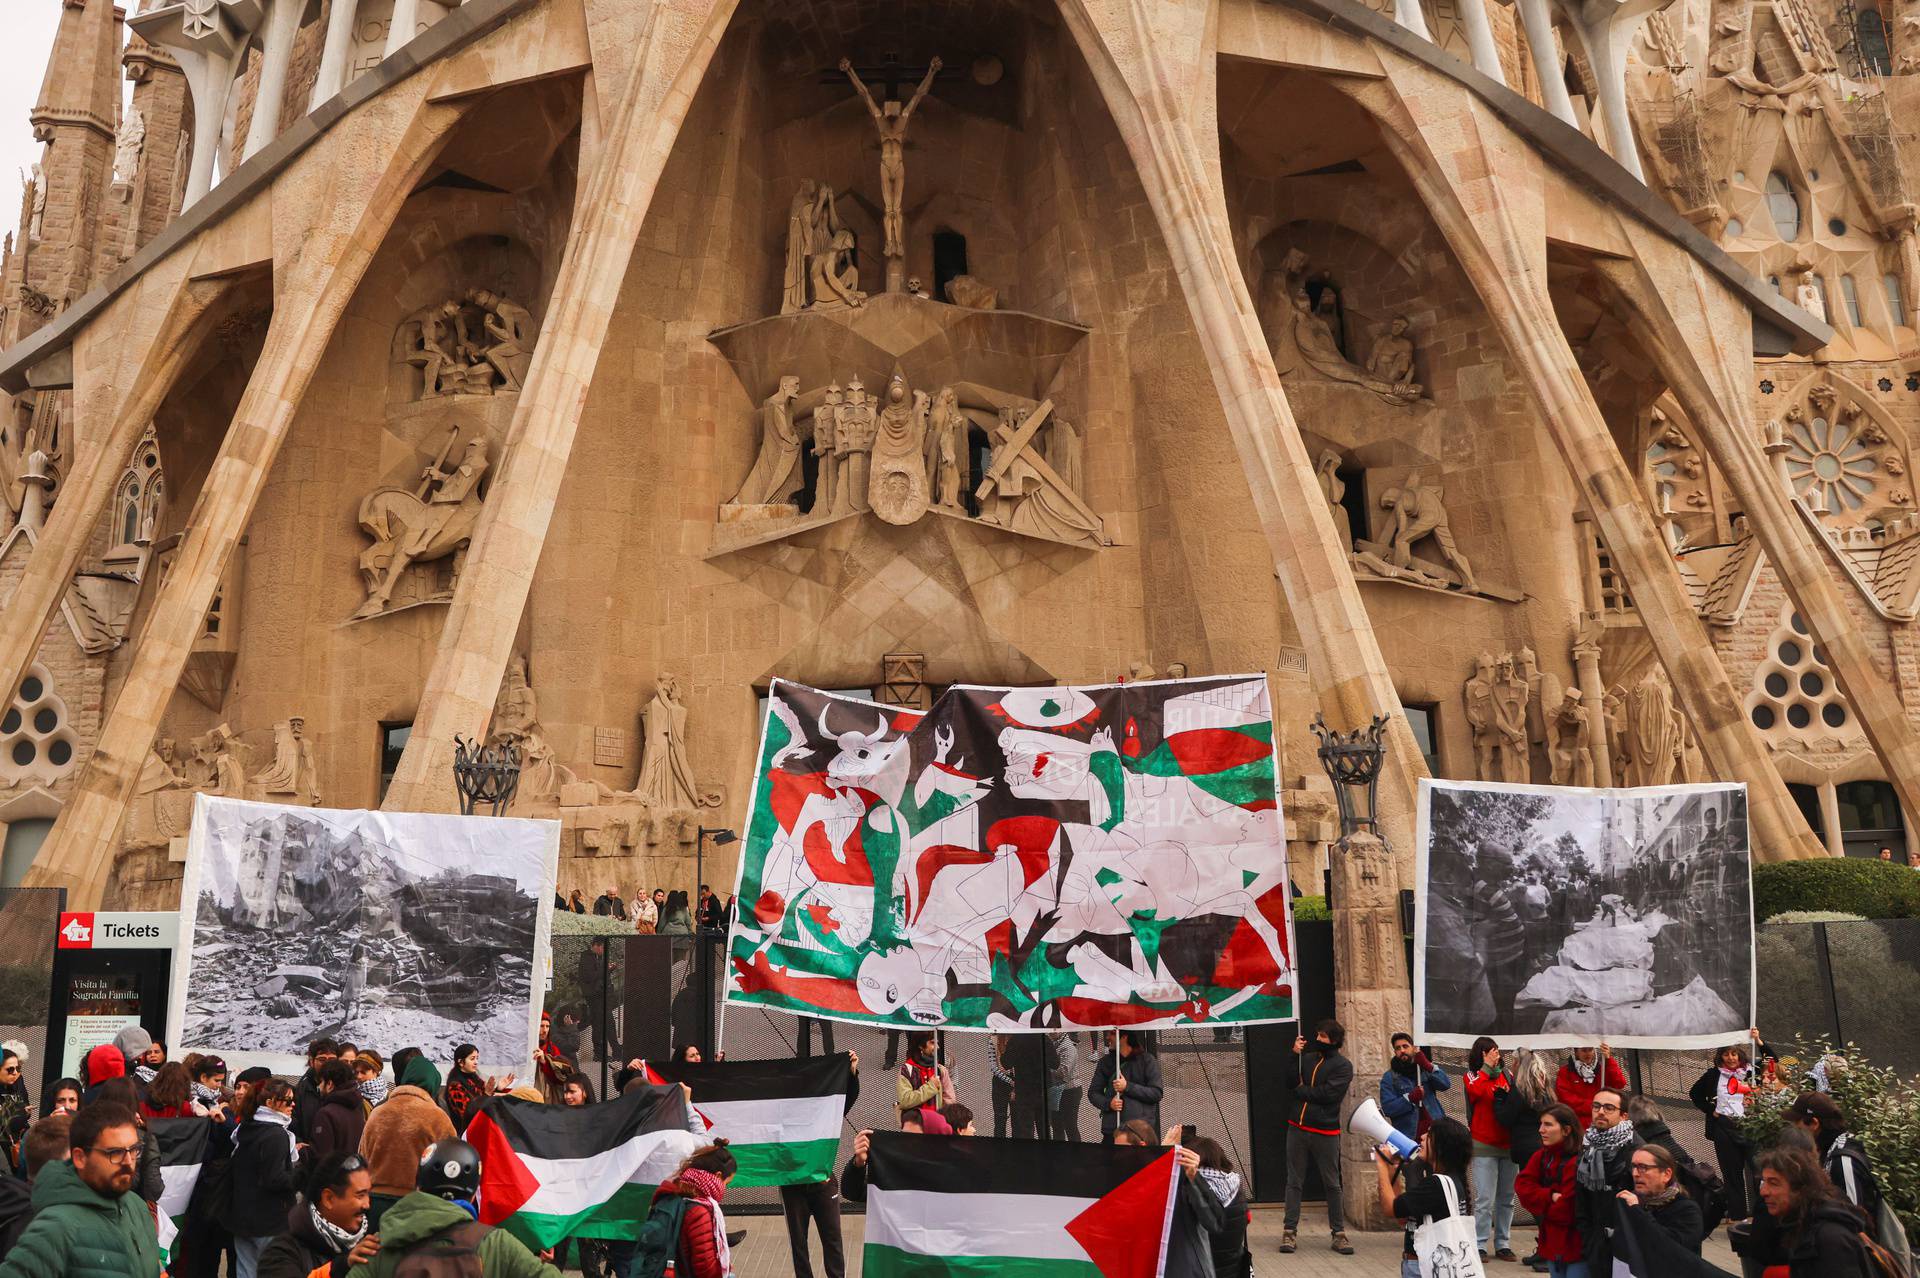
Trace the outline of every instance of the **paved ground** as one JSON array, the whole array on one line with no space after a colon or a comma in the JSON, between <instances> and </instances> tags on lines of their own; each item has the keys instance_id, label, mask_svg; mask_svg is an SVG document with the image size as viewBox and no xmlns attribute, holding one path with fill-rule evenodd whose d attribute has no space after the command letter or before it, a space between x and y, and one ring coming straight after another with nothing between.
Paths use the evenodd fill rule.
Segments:
<instances>
[{"instance_id":1,"label":"paved ground","mask_svg":"<svg viewBox=\"0 0 1920 1278\"><path fill-rule=\"evenodd\" d=\"M1357 1254L1348 1258L1331 1252L1323 1214L1309 1207L1303 1214L1299 1252L1283 1257L1276 1250L1282 1229L1282 1213L1278 1206L1256 1208L1250 1235L1256 1275L1286 1275L1295 1278L1392 1278L1399 1273L1402 1236L1398 1233L1351 1233ZM749 1235L733 1255L737 1278L789 1278L794 1273L781 1217L754 1216L729 1221L736 1228L745 1228ZM850 1215L843 1220L848 1276L859 1276L863 1217ZM1717 1231L1704 1250L1705 1259L1735 1274L1740 1268L1726 1246L1724 1231ZM1487 1264L1488 1278L1530 1278L1531 1271L1518 1264ZM1515 1249L1524 1255L1532 1251L1532 1231L1514 1228ZM813 1249L813 1274L823 1275L816 1236Z\"/></svg>"}]
</instances>

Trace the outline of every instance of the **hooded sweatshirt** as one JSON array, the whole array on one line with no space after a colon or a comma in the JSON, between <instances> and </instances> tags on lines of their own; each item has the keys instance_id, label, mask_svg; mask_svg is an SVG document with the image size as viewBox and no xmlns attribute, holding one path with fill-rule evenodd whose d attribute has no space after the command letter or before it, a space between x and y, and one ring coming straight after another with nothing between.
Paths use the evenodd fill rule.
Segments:
<instances>
[{"instance_id":1,"label":"hooded sweatshirt","mask_svg":"<svg viewBox=\"0 0 1920 1278\"><path fill-rule=\"evenodd\" d=\"M355 1266L350 1272L351 1278L391 1278L408 1249L459 1226L472 1223L474 1217L463 1207L417 1190L406 1194L382 1215L380 1223L381 1250L368 1265ZM560 1278L559 1271L539 1261L519 1240L500 1228L488 1231L478 1245L478 1257L487 1278Z\"/></svg>"}]
</instances>

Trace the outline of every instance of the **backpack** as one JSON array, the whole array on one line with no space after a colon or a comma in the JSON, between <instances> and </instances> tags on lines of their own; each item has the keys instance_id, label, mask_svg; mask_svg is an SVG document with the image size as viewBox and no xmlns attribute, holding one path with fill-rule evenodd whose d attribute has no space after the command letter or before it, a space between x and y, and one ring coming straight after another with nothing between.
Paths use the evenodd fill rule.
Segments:
<instances>
[{"instance_id":1,"label":"backpack","mask_svg":"<svg viewBox=\"0 0 1920 1278\"><path fill-rule=\"evenodd\" d=\"M1868 1268L1873 1278L1908 1278L1907 1269L1888 1249L1880 1244L1871 1233L1863 1230L1856 1234L1862 1246Z\"/></svg>"},{"instance_id":2,"label":"backpack","mask_svg":"<svg viewBox=\"0 0 1920 1278\"><path fill-rule=\"evenodd\" d=\"M402 1253L393 1271L393 1278L485 1278L485 1271L479 1252L480 1243L492 1230L476 1221L464 1221L418 1241Z\"/></svg>"},{"instance_id":3,"label":"backpack","mask_svg":"<svg viewBox=\"0 0 1920 1278\"><path fill-rule=\"evenodd\" d=\"M689 1200L682 1194L669 1194L655 1200L636 1240L634 1256L629 1270L630 1278L663 1278L677 1256L682 1225Z\"/></svg>"},{"instance_id":4,"label":"backpack","mask_svg":"<svg viewBox=\"0 0 1920 1278\"><path fill-rule=\"evenodd\" d=\"M1676 1180L1701 1209L1703 1221L1703 1237L1710 1236L1725 1217L1726 1199L1724 1182L1718 1171L1708 1165L1683 1156L1677 1159Z\"/></svg>"},{"instance_id":5,"label":"backpack","mask_svg":"<svg viewBox=\"0 0 1920 1278\"><path fill-rule=\"evenodd\" d=\"M1896 1272L1897 1278L1907 1278L1915 1272L1912 1251L1904 1225L1887 1201L1885 1193L1881 1195L1877 1221L1878 1247L1897 1265Z\"/></svg>"}]
</instances>

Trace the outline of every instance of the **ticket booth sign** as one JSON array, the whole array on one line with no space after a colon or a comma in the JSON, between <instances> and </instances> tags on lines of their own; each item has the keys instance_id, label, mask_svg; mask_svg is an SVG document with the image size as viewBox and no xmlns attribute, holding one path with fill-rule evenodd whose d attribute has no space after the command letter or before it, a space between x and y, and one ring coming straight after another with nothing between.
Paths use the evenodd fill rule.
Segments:
<instances>
[{"instance_id":1,"label":"ticket booth sign","mask_svg":"<svg viewBox=\"0 0 1920 1278\"><path fill-rule=\"evenodd\" d=\"M78 1077L86 1054L130 1026L141 1026L158 1038L165 1033L170 972L179 929L177 914L138 912L63 912L58 923L49 1026L48 1068L59 1067L46 1081L48 1085L60 1077Z\"/></svg>"}]
</instances>

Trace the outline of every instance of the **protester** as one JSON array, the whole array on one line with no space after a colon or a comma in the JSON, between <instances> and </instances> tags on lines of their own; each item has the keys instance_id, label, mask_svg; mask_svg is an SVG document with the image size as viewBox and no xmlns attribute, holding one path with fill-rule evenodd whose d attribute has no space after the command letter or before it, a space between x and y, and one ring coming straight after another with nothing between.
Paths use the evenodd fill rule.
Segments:
<instances>
[{"instance_id":1,"label":"protester","mask_svg":"<svg viewBox=\"0 0 1920 1278\"><path fill-rule=\"evenodd\" d=\"M455 1133L448 1115L436 1103L431 1090L423 1084L433 1069L424 1056L416 1055L407 1060L404 1079L370 1115L362 1133L360 1151L368 1164L372 1179L369 1212L371 1228L380 1230L384 1212L412 1190L422 1157L434 1143L454 1139ZM407 1049L394 1056L398 1062Z\"/></svg>"},{"instance_id":2,"label":"protester","mask_svg":"<svg viewBox=\"0 0 1920 1278\"><path fill-rule=\"evenodd\" d=\"M299 1146L291 1129L295 1105L294 1088L277 1078L256 1087L243 1106L228 1175L228 1191L222 1221L234 1238L238 1278L256 1278L259 1255L282 1230L298 1195Z\"/></svg>"},{"instance_id":3,"label":"protester","mask_svg":"<svg viewBox=\"0 0 1920 1278\"><path fill-rule=\"evenodd\" d=\"M71 1115L60 1114L40 1119L31 1125L22 1143L21 1173L19 1177L0 1176L0 1260L5 1258L33 1218L32 1187L44 1166L69 1160L71 1152Z\"/></svg>"},{"instance_id":4,"label":"protester","mask_svg":"<svg viewBox=\"0 0 1920 1278\"><path fill-rule=\"evenodd\" d=\"M78 1079L66 1077L56 1081L43 1097L41 1117L45 1118L60 1114L71 1114L80 1107L83 1088Z\"/></svg>"},{"instance_id":5,"label":"protester","mask_svg":"<svg viewBox=\"0 0 1920 1278\"><path fill-rule=\"evenodd\" d=\"M1690 1163L1691 1157L1673 1134L1661 1108L1650 1098L1642 1094L1631 1094L1628 1101L1627 1115L1638 1138L1645 1144L1662 1148L1679 1164Z\"/></svg>"},{"instance_id":6,"label":"protester","mask_svg":"<svg viewBox=\"0 0 1920 1278\"><path fill-rule=\"evenodd\" d=\"M1757 1157L1759 1210L1753 1219L1751 1232L1733 1231L1734 1250L1771 1274L1777 1269L1792 1278L1878 1278L1880 1270L1871 1266L1867 1249L1859 1235L1871 1228L1858 1209L1841 1197L1820 1167L1815 1155L1804 1150L1773 1148Z\"/></svg>"},{"instance_id":7,"label":"protester","mask_svg":"<svg viewBox=\"0 0 1920 1278\"><path fill-rule=\"evenodd\" d=\"M190 1079L190 1098L195 1112L220 1121L225 1119L229 1103L226 1089L227 1065L223 1059L214 1054L192 1056L186 1066Z\"/></svg>"},{"instance_id":8,"label":"protester","mask_svg":"<svg viewBox=\"0 0 1920 1278\"><path fill-rule=\"evenodd\" d=\"M1591 1278L1610 1278L1613 1272L1609 1229L1613 1222L1617 1193L1632 1187L1632 1152L1642 1146L1626 1113L1627 1096L1618 1090L1601 1088L1592 1099L1593 1122L1584 1139L1577 1175L1576 1224L1584 1243L1586 1259Z\"/></svg>"},{"instance_id":9,"label":"protester","mask_svg":"<svg viewBox=\"0 0 1920 1278\"><path fill-rule=\"evenodd\" d=\"M1355 1253L1344 1229L1340 1153L1341 1123L1340 1111L1353 1077L1352 1063L1339 1052L1346 1033L1338 1021L1327 1019L1316 1024L1313 1040L1297 1035L1291 1054L1282 1057L1282 1086L1293 1094L1288 1115L1286 1207L1279 1252L1292 1253L1297 1249L1297 1226L1309 1162L1317 1168L1324 1191L1332 1251L1347 1256Z\"/></svg>"},{"instance_id":10,"label":"protester","mask_svg":"<svg viewBox=\"0 0 1920 1278\"><path fill-rule=\"evenodd\" d=\"M1014 1083L1009 1105L1012 1137L1022 1139L1046 1138L1048 1129L1046 1102L1054 1060L1052 1046L1045 1035L1024 1034L1012 1036L1003 1056Z\"/></svg>"},{"instance_id":11,"label":"protester","mask_svg":"<svg viewBox=\"0 0 1920 1278\"><path fill-rule=\"evenodd\" d=\"M534 1054L538 1083L546 1101L555 1104L560 1103L563 1086L576 1072L575 1060L552 1039L552 1021L550 1013L543 1011L540 1018L538 1039Z\"/></svg>"},{"instance_id":12,"label":"protester","mask_svg":"<svg viewBox=\"0 0 1920 1278\"><path fill-rule=\"evenodd\" d=\"M654 1199L657 1208L662 1199L678 1197L685 1200L672 1272L675 1278L732 1278L733 1272L721 1201L738 1168L724 1137L695 1151L668 1180L657 1188Z\"/></svg>"},{"instance_id":13,"label":"protester","mask_svg":"<svg viewBox=\"0 0 1920 1278\"><path fill-rule=\"evenodd\" d=\"M484 1100L492 1094L492 1085L478 1073L478 1048L469 1042L455 1046L452 1067L446 1079L445 1090L447 1108L457 1133L463 1134ZM547 1016L543 1012L543 1023L547 1023Z\"/></svg>"},{"instance_id":14,"label":"protester","mask_svg":"<svg viewBox=\"0 0 1920 1278\"><path fill-rule=\"evenodd\" d=\"M1150 1049L1148 1037L1139 1031L1128 1030L1119 1032L1117 1050L1110 1046L1102 1051L1095 1064L1087 1094L1087 1102L1101 1113L1101 1140L1112 1141L1118 1129L1134 1119L1144 1122L1150 1131L1157 1131L1164 1088L1160 1061Z\"/></svg>"},{"instance_id":15,"label":"protester","mask_svg":"<svg viewBox=\"0 0 1920 1278\"><path fill-rule=\"evenodd\" d=\"M1616 1211L1636 1210L1645 1212L1651 1223L1683 1249L1699 1256L1704 1232L1702 1211L1678 1182L1678 1163L1665 1148L1650 1143L1632 1151L1630 1165L1633 1189L1618 1192Z\"/></svg>"},{"instance_id":16,"label":"protester","mask_svg":"<svg viewBox=\"0 0 1920 1278\"><path fill-rule=\"evenodd\" d=\"M1078 1143L1081 1139L1079 1128L1079 1107L1083 1098L1083 1088L1077 1083L1080 1051L1073 1034L1055 1033L1048 1035L1053 1051L1054 1063L1048 1079L1047 1099L1050 1135L1052 1139Z\"/></svg>"},{"instance_id":17,"label":"protester","mask_svg":"<svg viewBox=\"0 0 1920 1278\"><path fill-rule=\"evenodd\" d=\"M1390 1038L1392 1054L1389 1067L1380 1078L1378 1104L1383 1115L1404 1135L1416 1141L1433 1120L1444 1115L1438 1093L1451 1089L1451 1079L1445 1070L1433 1064L1425 1052L1418 1048L1409 1034L1400 1031Z\"/></svg>"},{"instance_id":18,"label":"protester","mask_svg":"<svg viewBox=\"0 0 1920 1278\"><path fill-rule=\"evenodd\" d=\"M391 1087L383 1075L384 1063L379 1053L370 1049L363 1049L354 1057L353 1066L357 1089L361 1096L368 1114L386 1099Z\"/></svg>"},{"instance_id":19,"label":"protester","mask_svg":"<svg viewBox=\"0 0 1920 1278\"><path fill-rule=\"evenodd\" d=\"M364 1161L355 1151L335 1152L318 1159L306 1179L302 1195L289 1213L286 1230L268 1244L259 1257L258 1278L343 1278L352 1264L363 1264L379 1252L379 1239L369 1231L367 1217L371 1178Z\"/></svg>"},{"instance_id":20,"label":"protester","mask_svg":"<svg viewBox=\"0 0 1920 1278\"><path fill-rule=\"evenodd\" d=\"M1218 1142L1202 1134L1185 1138L1184 1143L1198 1157L1198 1178L1204 1191L1210 1193L1218 1205L1222 1216L1221 1228L1211 1236L1213 1272L1218 1278L1236 1278L1251 1273L1251 1256L1247 1236L1250 1219L1250 1202L1245 1183Z\"/></svg>"},{"instance_id":21,"label":"protester","mask_svg":"<svg viewBox=\"0 0 1920 1278\"><path fill-rule=\"evenodd\" d=\"M1516 1048L1510 1058L1504 1058L1509 1086L1493 1090L1492 1101L1496 1120L1508 1133L1510 1142L1508 1156L1517 1177L1540 1148L1540 1118L1546 1110L1559 1102L1554 1089L1554 1064L1546 1052ZM1545 1271L1549 1266L1537 1249L1521 1261L1537 1271Z\"/></svg>"},{"instance_id":22,"label":"protester","mask_svg":"<svg viewBox=\"0 0 1920 1278\"><path fill-rule=\"evenodd\" d=\"M389 1207L378 1221L379 1251L369 1261L352 1267L352 1278L390 1278L409 1260L423 1272L460 1273L461 1254L474 1251L484 1278L559 1278L559 1271L537 1259L520 1240L504 1229L491 1229L478 1224L475 1200L481 1180L482 1162L473 1147L460 1139L448 1138L435 1143L418 1162L414 1172L414 1189Z\"/></svg>"},{"instance_id":23,"label":"protester","mask_svg":"<svg viewBox=\"0 0 1920 1278\"><path fill-rule=\"evenodd\" d=\"M689 910L687 892L674 890L666 894L661 914L660 933L676 935L690 935L693 929Z\"/></svg>"},{"instance_id":24,"label":"protester","mask_svg":"<svg viewBox=\"0 0 1920 1278\"><path fill-rule=\"evenodd\" d=\"M129 1278L144 1278L161 1273L157 1239L149 1208L132 1192L143 1145L134 1110L116 1101L95 1100L70 1119L70 1152L66 1161L50 1161L41 1167L32 1188L33 1216L0 1263L0 1278L71 1278L94 1275L125 1275Z\"/></svg>"},{"instance_id":25,"label":"protester","mask_svg":"<svg viewBox=\"0 0 1920 1278\"><path fill-rule=\"evenodd\" d=\"M1598 1049L1587 1047L1576 1048L1560 1067L1554 1085L1557 1098L1574 1111L1583 1129L1592 1124L1591 1105L1595 1092L1601 1088L1626 1089L1628 1080L1618 1060L1612 1054L1607 1044L1602 1043Z\"/></svg>"},{"instance_id":26,"label":"protester","mask_svg":"<svg viewBox=\"0 0 1920 1278\"><path fill-rule=\"evenodd\" d=\"M1511 1248L1511 1225L1514 1208L1514 1182L1518 1171L1511 1157L1512 1134L1500 1121L1494 1101L1495 1093L1512 1088L1504 1064L1503 1053L1492 1038L1484 1036L1474 1041L1463 1086L1468 1099L1469 1127L1473 1140L1470 1174L1473 1191L1476 1233L1481 1259L1518 1260Z\"/></svg>"},{"instance_id":27,"label":"protester","mask_svg":"<svg viewBox=\"0 0 1920 1278\"><path fill-rule=\"evenodd\" d=\"M98 1088L105 1082L126 1076L125 1056L113 1043L103 1043L89 1050L82 1062L82 1080L85 1086L82 1098L83 1104L94 1099Z\"/></svg>"},{"instance_id":28,"label":"protester","mask_svg":"<svg viewBox=\"0 0 1920 1278\"><path fill-rule=\"evenodd\" d=\"M134 1193L148 1203L156 1203L165 1190L160 1168L157 1138L149 1131L145 1119L141 1117L138 1094L130 1078L121 1077L102 1084L89 1104L107 1102L123 1105L135 1114L135 1123L142 1140L143 1152L135 1172Z\"/></svg>"},{"instance_id":29,"label":"protester","mask_svg":"<svg viewBox=\"0 0 1920 1278\"><path fill-rule=\"evenodd\" d=\"M1723 1182L1728 1218L1735 1221L1747 1219L1750 1209L1747 1181L1751 1147L1739 1128L1746 1111L1747 1099L1757 1085L1753 1060L1745 1046L1728 1045L1716 1052L1715 1064L1707 1069L1694 1084L1689 1093L1690 1102L1705 1115L1705 1134L1713 1147ZM1758 1045L1758 1030L1752 1030L1749 1038Z\"/></svg>"},{"instance_id":30,"label":"protester","mask_svg":"<svg viewBox=\"0 0 1920 1278\"><path fill-rule=\"evenodd\" d=\"M122 1075L133 1079L137 1090L143 1088L157 1066L148 1060L155 1046L154 1040L145 1028L136 1025L124 1027L116 1033L112 1041L113 1046L120 1052L123 1066Z\"/></svg>"},{"instance_id":31,"label":"protester","mask_svg":"<svg viewBox=\"0 0 1920 1278\"><path fill-rule=\"evenodd\" d=\"M576 1253L583 1278L598 1278L608 1266L608 1240L583 1237L570 1237L562 1240L554 1247L553 1266L563 1271L567 1268L567 1255L570 1242ZM595 1103L590 1082L583 1076L577 1076L568 1081L562 1092L562 1104L569 1108L579 1108ZM644 895L637 900L646 901Z\"/></svg>"},{"instance_id":32,"label":"protester","mask_svg":"<svg viewBox=\"0 0 1920 1278\"><path fill-rule=\"evenodd\" d=\"M612 1055L608 1048L613 1039L609 994L612 979L605 938L593 937L581 952L576 965L577 982L588 1009L588 1020L596 1045L601 1047L602 1056Z\"/></svg>"},{"instance_id":33,"label":"protester","mask_svg":"<svg viewBox=\"0 0 1920 1278\"><path fill-rule=\"evenodd\" d=\"M192 1116L189 1100L191 1083L185 1066L179 1062L167 1062L156 1071L145 1096L139 1103L139 1113L143 1119L166 1119Z\"/></svg>"},{"instance_id":34,"label":"protester","mask_svg":"<svg viewBox=\"0 0 1920 1278\"><path fill-rule=\"evenodd\" d=\"M1008 1065L1011 1035L995 1034L989 1039L990 1092L993 1120L993 1137L1002 1138L1008 1135L1015 1080Z\"/></svg>"},{"instance_id":35,"label":"protester","mask_svg":"<svg viewBox=\"0 0 1920 1278\"><path fill-rule=\"evenodd\" d=\"M181 1227L170 1254L170 1268L175 1278L218 1278L224 1260L226 1274L238 1274L238 1261L231 1232L222 1221L239 1116L247 1097L272 1075L264 1067L252 1067L235 1075L231 1094L223 1088L218 1091L215 1105L207 1106L211 1126L200 1173L195 1183ZM203 1080L225 1075L225 1064L216 1057L203 1056L195 1067L197 1097ZM220 1067L210 1072L209 1065Z\"/></svg>"},{"instance_id":36,"label":"protester","mask_svg":"<svg viewBox=\"0 0 1920 1278\"><path fill-rule=\"evenodd\" d=\"M1537 1148L1515 1180L1516 1197L1538 1223L1536 1254L1547 1263L1552 1278L1591 1278L1585 1265L1583 1243L1575 1221L1575 1201L1582 1132L1573 1108L1557 1101L1543 1108L1537 1120Z\"/></svg>"},{"instance_id":37,"label":"protester","mask_svg":"<svg viewBox=\"0 0 1920 1278\"><path fill-rule=\"evenodd\" d=\"M368 1113L364 1100L359 1090L353 1067L346 1059L336 1058L322 1067L320 1074L321 1100L315 1111L311 1140L311 1156L317 1161L336 1153L346 1154L358 1151Z\"/></svg>"},{"instance_id":38,"label":"protester","mask_svg":"<svg viewBox=\"0 0 1920 1278\"><path fill-rule=\"evenodd\" d=\"M0 1046L0 1151L4 1157L4 1167L11 1168L18 1164L19 1145L31 1120L32 1112L31 1096L23 1079L25 1045L8 1043Z\"/></svg>"},{"instance_id":39,"label":"protester","mask_svg":"<svg viewBox=\"0 0 1920 1278\"><path fill-rule=\"evenodd\" d=\"M1848 1129L1848 1123L1839 1107L1828 1094L1803 1091L1786 1111L1785 1120L1807 1131L1814 1138L1823 1170L1837 1192L1862 1211L1869 1221L1878 1222L1881 1210L1881 1190L1866 1151Z\"/></svg>"},{"instance_id":40,"label":"protester","mask_svg":"<svg viewBox=\"0 0 1920 1278\"><path fill-rule=\"evenodd\" d=\"M296 1138L303 1143L311 1141L313 1116L320 1103L319 1072L321 1067L338 1056L339 1046L336 1040L324 1036L311 1041L308 1050L308 1065L306 1071L294 1084L294 1104L292 1129Z\"/></svg>"},{"instance_id":41,"label":"protester","mask_svg":"<svg viewBox=\"0 0 1920 1278\"><path fill-rule=\"evenodd\" d=\"M972 1110L964 1104L957 1103L941 1107L936 1111L938 1115L948 1126L954 1136L973 1137L978 1135Z\"/></svg>"},{"instance_id":42,"label":"protester","mask_svg":"<svg viewBox=\"0 0 1920 1278\"><path fill-rule=\"evenodd\" d=\"M896 1078L896 1112L903 1117L909 1112L928 1106L937 1106L953 1103L956 1098L951 1078L945 1065L936 1059L936 1036L933 1030L916 1030L909 1033L906 1059L901 1063Z\"/></svg>"},{"instance_id":43,"label":"protester","mask_svg":"<svg viewBox=\"0 0 1920 1278\"><path fill-rule=\"evenodd\" d=\"M823 1267L826 1278L844 1278L845 1266L842 1232L842 1191L837 1179L830 1176L826 1181L799 1185L783 1185L780 1190L795 1278L813 1278L808 1242L810 1222L820 1233ZM844 1100L843 1114L850 1114L860 1095L859 1060L857 1053L850 1053L849 1087Z\"/></svg>"},{"instance_id":44,"label":"protester","mask_svg":"<svg viewBox=\"0 0 1920 1278\"><path fill-rule=\"evenodd\" d=\"M1401 1278L1423 1278L1414 1250L1414 1233L1422 1221L1446 1218L1450 1214L1445 1182L1451 1182L1454 1199L1463 1213L1472 1210L1467 1171L1472 1154L1473 1139L1469 1128L1455 1119L1444 1117L1434 1120L1420 1142L1417 1160L1402 1160L1390 1145L1381 1145L1374 1151L1379 1199L1382 1211L1405 1222Z\"/></svg>"}]
</instances>

